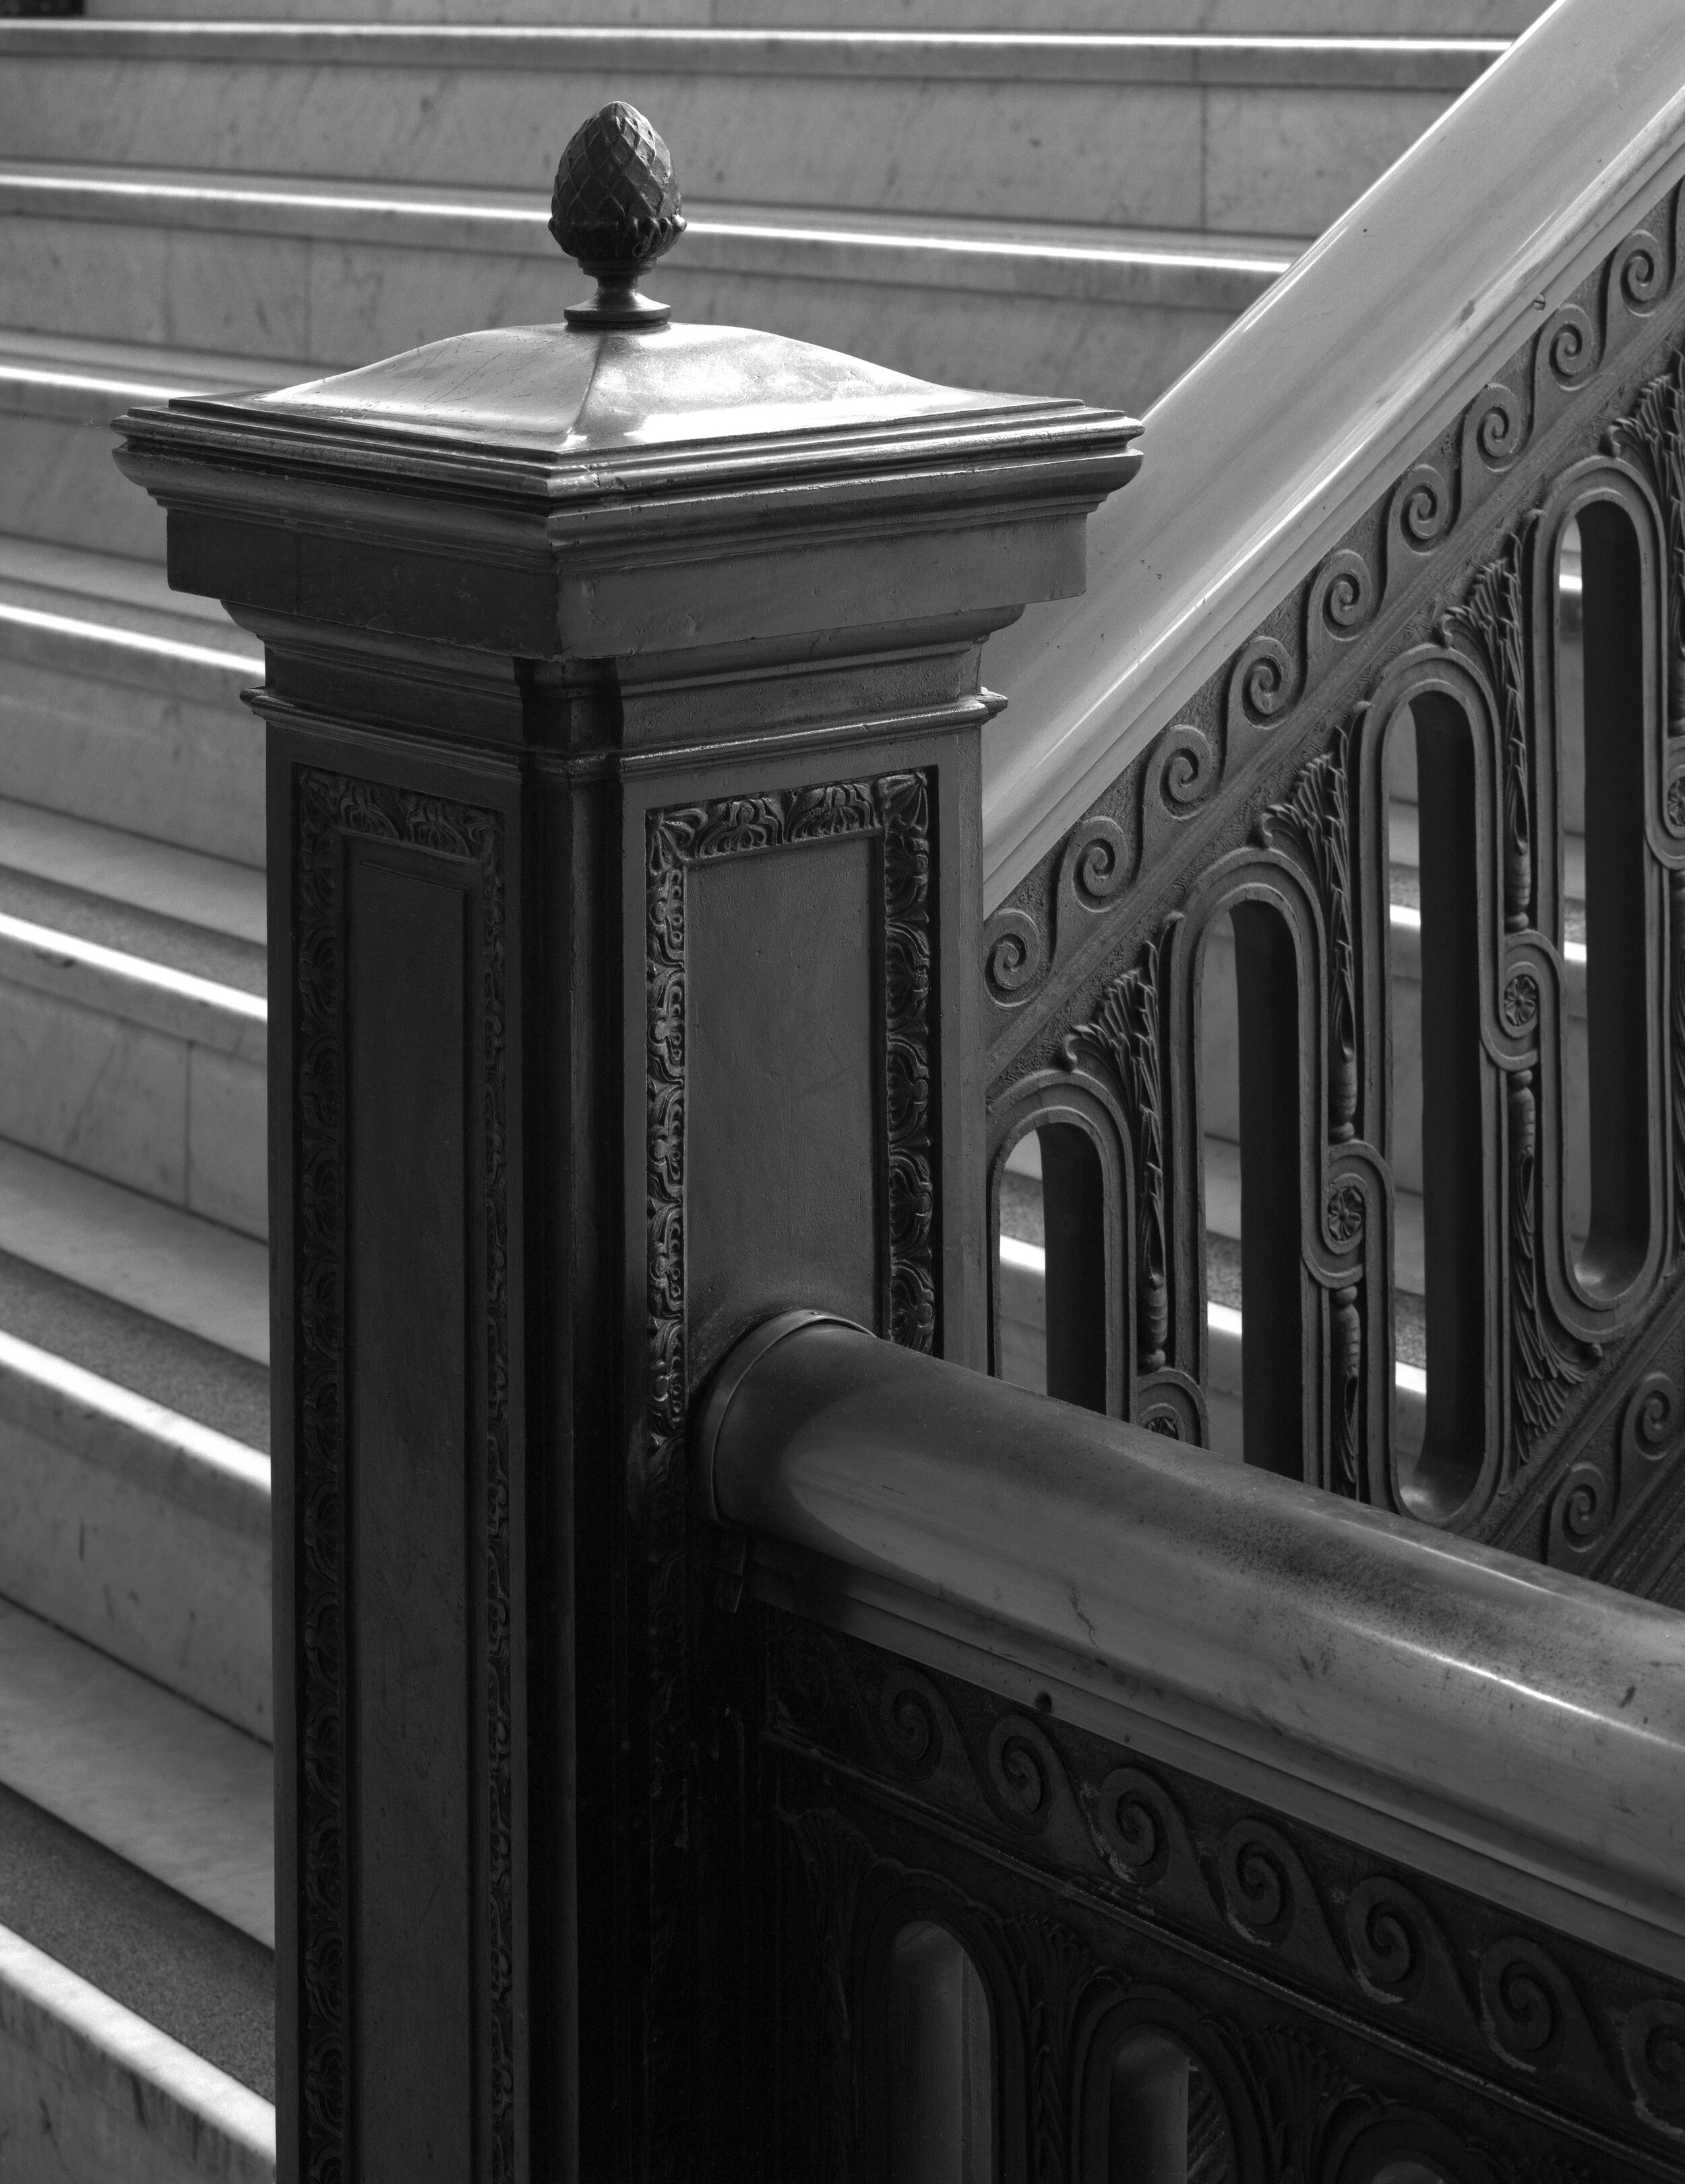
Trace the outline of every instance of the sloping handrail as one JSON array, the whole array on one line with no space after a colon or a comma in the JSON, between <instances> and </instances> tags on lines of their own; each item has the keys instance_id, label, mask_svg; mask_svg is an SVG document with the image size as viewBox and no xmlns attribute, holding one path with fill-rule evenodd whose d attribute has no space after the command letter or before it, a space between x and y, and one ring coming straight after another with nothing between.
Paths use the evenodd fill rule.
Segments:
<instances>
[{"instance_id":1,"label":"sloping handrail","mask_svg":"<svg viewBox=\"0 0 1685 2184\"><path fill-rule=\"evenodd\" d=\"M757 1535L756 1586L767 1598L987 1685L996 1681L1102 1734L1220 1777L1239 1768L1283 1808L1677 1977L1685 1960L1685 1617L1462 1541L894 1346L826 1314L795 1312L764 1323L728 1357L698 1418L698 1458L715 1517Z\"/></svg>"},{"instance_id":2,"label":"sloping handrail","mask_svg":"<svg viewBox=\"0 0 1685 2184\"><path fill-rule=\"evenodd\" d=\"M1284 596L1476 393L1493 370L1685 170L1685 13L1674 0L1560 0L1148 414L1142 476L1090 523L1088 589L1081 599L1033 609L991 647L989 676L1011 702L984 735L983 843L985 909L993 911Z\"/></svg>"}]
</instances>

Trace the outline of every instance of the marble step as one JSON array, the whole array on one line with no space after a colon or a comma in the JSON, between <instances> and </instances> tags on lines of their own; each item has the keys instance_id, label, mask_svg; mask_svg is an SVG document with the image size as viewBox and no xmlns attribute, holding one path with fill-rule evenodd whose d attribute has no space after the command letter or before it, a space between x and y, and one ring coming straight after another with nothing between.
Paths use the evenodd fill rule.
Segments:
<instances>
[{"instance_id":1,"label":"marble step","mask_svg":"<svg viewBox=\"0 0 1685 2184\"><path fill-rule=\"evenodd\" d=\"M276 2170L273 2103L12 1930L0 1925L0 2119L3 2119L8 2178L19 2184L190 2184L190 2179L216 2180L216 2184L271 2184Z\"/></svg>"},{"instance_id":2,"label":"marble step","mask_svg":"<svg viewBox=\"0 0 1685 2184\"><path fill-rule=\"evenodd\" d=\"M262 1242L0 1138L0 1262L16 1260L125 1312L160 1322L166 1329L265 1373L269 1361L268 1252ZM198 1407L157 1387L148 1390L171 1407L203 1419L220 1396L214 1389ZM224 1424L249 1442L254 1435L245 1424ZM39 1334L30 1338L62 1352L61 1343ZM187 1373L192 1359L184 1351L180 1370Z\"/></svg>"},{"instance_id":3,"label":"marble step","mask_svg":"<svg viewBox=\"0 0 1685 2184\"><path fill-rule=\"evenodd\" d=\"M990 33L97 20L0 22L0 139L9 158L52 161L94 147L115 164L544 189L566 136L608 98L626 98L648 112L673 147L682 184L699 199L835 210L1044 220L1276 236L1318 234L1406 149L1505 48L1502 40L1125 36Z\"/></svg>"},{"instance_id":4,"label":"marble step","mask_svg":"<svg viewBox=\"0 0 1685 2184\"><path fill-rule=\"evenodd\" d=\"M85 15L106 20L204 20L214 4L217 19L506 24L610 23L831 29L844 16L854 28L1285 35L1504 36L1517 35L1541 14L1550 0L852 0L845 10L837 0L86 0Z\"/></svg>"},{"instance_id":5,"label":"marble step","mask_svg":"<svg viewBox=\"0 0 1685 2184\"><path fill-rule=\"evenodd\" d=\"M120 1664L253 1738L271 1736L267 1256L260 1245L0 1140L0 1593Z\"/></svg>"},{"instance_id":6,"label":"marble step","mask_svg":"<svg viewBox=\"0 0 1685 2184\"><path fill-rule=\"evenodd\" d=\"M270 1458L264 1453L40 1346L0 1331L0 1595L256 1738L272 1739Z\"/></svg>"},{"instance_id":7,"label":"marble step","mask_svg":"<svg viewBox=\"0 0 1685 2184\"><path fill-rule=\"evenodd\" d=\"M119 471L112 457L111 420L132 402L167 400L175 394L236 391L298 376L286 365L266 368L253 359L152 348L132 343L0 331L0 535L123 559L164 560L165 526L162 510ZM0 55L0 85L8 64Z\"/></svg>"},{"instance_id":8,"label":"marble step","mask_svg":"<svg viewBox=\"0 0 1685 2184\"><path fill-rule=\"evenodd\" d=\"M275 2088L275 1965L273 1950L29 1799L0 1786L0 1926L267 2102Z\"/></svg>"},{"instance_id":9,"label":"marble step","mask_svg":"<svg viewBox=\"0 0 1685 2184\"><path fill-rule=\"evenodd\" d=\"M164 346L259 358L264 376L309 376L306 367L367 360L468 328L554 320L581 283L549 237L544 177L522 191L7 162L1 164L0 324L42 334L155 344L142 368L167 372ZM687 198L687 233L656 284L681 319L753 326L857 354L925 378L1026 392L1065 391L1095 401L1143 410L1288 267L1302 239L728 204Z\"/></svg>"},{"instance_id":10,"label":"marble step","mask_svg":"<svg viewBox=\"0 0 1685 2184\"><path fill-rule=\"evenodd\" d=\"M263 727L239 702L239 692L262 679L262 649L212 603L170 593L161 564L0 535L0 799L199 854L203 866L178 859L166 898L156 899L125 858L125 884L165 914L201 919L214 902L220 919L232 915L225 866L255 870L264 861ZM103 486L110 443L103 432L89 435L91 465ZM27 854L15 831L0 864ZM66 875L82 870L80 859L64 848ZM108 856L114 844L102 833L101 850Z\"/></svg>"},{"instance_id":11,"label":"marble step","mask_svg":"<svg viewBox=\"0 0 1685 2184\"><path fill-rule=\"evenodd\" d=\"M0 1602L0 1786L64 1822L134 1867L265 1947L274 1947L273 1757L270 1747L19 1607Z\"/></svg>"},{"instance_id":12,"label":"marble step","mask_svg":"<svg viewBox=\"0 0 1685 2184\"><path fill-rule=\"evenodd\" d=\"M116 835L111 849L166 897L171 865L186 865L182 889L212 894L216 879L234 874L256 895L246 935L197 926L114 897L125 873L114 869L98 894L23 868L26 861L62 870L76 851L92 860L107 830L79 822L0 803L0 1138L194 1217L260 1240L267 1231L265 1157L267 1016L261 929L261 875L127 835Z\"/></svg>"}]
</instances>

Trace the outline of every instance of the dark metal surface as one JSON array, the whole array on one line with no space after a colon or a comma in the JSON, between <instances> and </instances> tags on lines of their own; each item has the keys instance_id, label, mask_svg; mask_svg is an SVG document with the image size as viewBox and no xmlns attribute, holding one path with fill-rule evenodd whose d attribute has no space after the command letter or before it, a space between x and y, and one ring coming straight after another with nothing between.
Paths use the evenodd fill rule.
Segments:
<instances>
[{"instance_id":1,"label":"dark metal surface","mask_svg":"<svg viewBox=\"0 0 1685 2184\"><path fill-rule=\"evenodd\" d=\"M992 918L986 933L993 1170L1050 1102L1080 1109L1108 1178L1106 1343L1134 1362L1106 1407L1190 1443L1210 1440L1199 1039L1205 943L1230 918L1241 961L1242 1263L1248 1457L1343 1494L1672 1602L1685 1596L1685 1229L1681 922L1671 906L1685 864L1680 521L1685 204L1677 188L1599 265L1127 771ZM1388 1076L1394 1031L1385 740L1398 722L1414 725L1419 756L1428 1403L1425 1457L1413 1467L1394 1444L1394 1233L1399 1128ZM1601 1225L1582 1251L1569 1235L1565 727L1556 569L1571 518L1586 539L1587 835L1596 931L1590 980L1591 1191Z\"/></svg>"}]
</instances>

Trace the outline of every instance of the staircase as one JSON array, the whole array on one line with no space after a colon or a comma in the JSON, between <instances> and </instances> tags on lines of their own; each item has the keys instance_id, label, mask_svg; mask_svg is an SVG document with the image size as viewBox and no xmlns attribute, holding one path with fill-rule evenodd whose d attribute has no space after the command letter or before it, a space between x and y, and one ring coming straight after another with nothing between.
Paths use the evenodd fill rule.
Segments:
<instances>
[{"instance_id":1,"label":"staircase","mask_svg":"<svg viewBox=\"0 0 1685 2184\"><path fill-rule=\"evenodd\" d=\"M1071 394L1141 410L1178 376L1540 12L1532 0L882 0L835 30L815 0L625 8L629 21L560 25L534 0L262 8L97 0L86 19L0 25L0 2177L269 2174L273 2167L264 874L261 733L236 699L262 665L247 637L164 582L161 519L109 461L108 419L137 398L301 379L464 329L556 318L570 282L545 229L547 177L570 130L610 97L645 108L676 148L692 226L655 286L681 318L763 326L942 382ZM1004 1254L1024 1283L1022 1378L1037 1371L1038 1207L1032 1138L1004 1217Z\"/></svg>"}]
</instances>

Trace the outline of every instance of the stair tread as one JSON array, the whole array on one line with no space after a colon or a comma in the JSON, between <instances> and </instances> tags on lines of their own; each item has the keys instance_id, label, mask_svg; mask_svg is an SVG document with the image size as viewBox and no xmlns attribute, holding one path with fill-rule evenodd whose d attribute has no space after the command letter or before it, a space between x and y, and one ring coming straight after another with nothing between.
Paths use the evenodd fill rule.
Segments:
<instances>
[{"instance_id":1,"label":"stair tread","mask_svg":"<svg viewBox=\"0 0 1685 2184\"><path fill-rule=\"evenodd\" d=\"M269 1361L268 1253L264 1244L8 1141L0 1140L0 1254L7 1254L264 1368Z\"/></svg>"},{"instance_id":2,"label":"stair tread","mask_svg":"<svg viewBox=\"0 0 1685 2184\"><path fill-rule=\"evenodd\" d=\"M260 1452L270 1446L270 1386L266 1368L170 1323L4 1251L0 1251L0 1330Z\"/></svg>"},{"instance_id":3,"label":"stair tread","mask_svg":"<svg viewBox=\"0 0 1685 2184\"><path fill-rule=\"evenodd\" d=\"M0 1928L9 1930L192 2053L272 2103L275 2091L275 1972L272 1950L32 1801L0 1785Z\"/></svg>"},{"instance_id":4,"label":"stair tread","mask_svg":"<svg viewBox=\"0 0 1685 2184\"><path fill-rule=\"evenodd\" d=\"M253 868L0 797L0 913L84 939L127 956L257 996L266 991L266 900L264 876Z\"/></svg>"},{"instance_id":5,"label":"stair tread","mask_svg":"<svg viewBox=\"0 0 1685 2184\"><path fill-rule=\"evenodd\" d=\"M273 1761L270 1747L25 1611L0 1601L0 1783L267 1947L274 1947Z\"/></svg>"}]
</instances>

